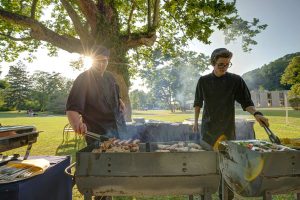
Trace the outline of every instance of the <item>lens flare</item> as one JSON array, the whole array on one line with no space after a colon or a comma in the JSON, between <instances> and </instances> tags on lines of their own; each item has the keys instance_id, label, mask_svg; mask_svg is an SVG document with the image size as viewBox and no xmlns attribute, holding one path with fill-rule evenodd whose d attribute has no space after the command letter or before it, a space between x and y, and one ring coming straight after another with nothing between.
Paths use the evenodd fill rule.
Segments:
<instances>
[{"instance_id":1,"label":"lens flare","mask_svg":"<svg viewBox=\"0 0 300 200\"><path fill-rule=\"evenodd\" d=\"M93 62L93 59L90 57L85 57L84 56L83 61L84 68L88 68L92 66Z\"/></svg>"}]
</instances>

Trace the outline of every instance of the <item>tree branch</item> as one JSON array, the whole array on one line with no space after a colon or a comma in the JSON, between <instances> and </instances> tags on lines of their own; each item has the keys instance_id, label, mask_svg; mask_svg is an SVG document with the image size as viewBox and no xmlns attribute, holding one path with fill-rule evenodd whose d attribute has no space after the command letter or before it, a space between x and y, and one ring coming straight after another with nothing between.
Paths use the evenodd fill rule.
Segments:
<instances>
[{"instance_id":1,"label":"tree branch","mask_svg":"<svg viewBox=\"0 0 300 200\"><path fill-rule=\"evenodd\" d=\"M148 0L147 4L148 6L148 15L147 19L148 23L148 30L150 30L152 25L151 22L151 0Z\"/></svg>"},{"instance_id":2,"label":"tree branch","mask_svg":"<svg viewBox=\"0 0 300 200\"><path fill-rule=\"evenodd\" d=\"M130 24L133 14L133 12L135 8L135 4L134 0L132 2L131 12L130 10L130 12L127 23L128 25L127 30L127 34L130 35Z\"/></svg>"},{"instance_id":3,"label":"tree branch","mask_svg":"<svg viewBox=\"0 0 300 200\"><path fill-rule=\"evenodd\" d=\"M96 33L97 27L97 7L93 1L91 0L78 0L78 4L80 8L85 16L91 28L92 32L92 34Z\"/></svg>"},{"instance_id":4,"label":"tree branch","mask_svg":"<svg viewBox=\"0 0 300 200\"><path fill-rule=\"evenodd\" d=\"M31 18L34 19L35 19L35 15L37 3L38 0L33 0L31 8Z\"/></svg>"},{"instance_id":5,"label":"tree branch","mask_svg":"<svg viewBox=\"0 0 300 200\"><path fill-rule=\"evenodd\" d=\"M153 17L153 21L152 28L155 29L157 28L159 21L160 4L160 0L155 0L154 9Z\"/></svg>"},{"instance_id":6,"label":"tree branch","mask_svg":"<svg viewBox=\"0 0 300 200\"><path fill-rule=\"evenodd\" d=\"M151 46L152 46L156 39L156 35L155 32L147 32L143 33L138 33L132 34L129 36L127 35L122 38L122 41L123 39L125 45L128 49L133 48L135 48L142 45Z\"/></svg>"},{"instance_id":7,"label":"tree branch","mask_svg":"<svg viewBox=\"0 0 300 200\"><path fill-rule=\"evenodd\" d=\"M0 36L4 36L2 37L7 38L14 41L26 41L34 39L31 37L17 38L10 36L12 35L0 33Z\"/></svg>"},{"instance_id":8,"label":"tree branch","mask_svg":"<svg viewBox=\"0 0 300 200\"><path fill-rule=\"evenodd\" d=\"M33 39L40 40L51 43L52 45L65 50L69 52L84 53L80 40L69 36L60 35L44 26L44 25L36 20L29 17L24 16L13 13L8 12L2 9L0 9L0 19L2 19L13 24L21 26L25 28L30 28L31 30L31 36Z\"/></svg>"},{"instance_id":9,"label":"tree branch","mask_svg":"<svg viewBox=\"0 0 300 200\"><path fill-rule=\"evenodd\" d=\"M65 0L61 0L63 6L66 10L72 21L75 29L83 43L88 43L88 34L87 30L85 30L80 20L80 19L75 10L74 10L69 2Z\"/></svg>"}]
</instances>

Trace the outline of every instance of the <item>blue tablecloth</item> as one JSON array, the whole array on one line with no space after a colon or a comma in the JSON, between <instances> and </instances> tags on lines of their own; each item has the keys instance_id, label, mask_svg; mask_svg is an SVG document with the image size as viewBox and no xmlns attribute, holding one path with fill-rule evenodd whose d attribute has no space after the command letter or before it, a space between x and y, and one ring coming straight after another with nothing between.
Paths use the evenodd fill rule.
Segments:
<instances>
[{"instance_id":1,"label":"blue tablecloth","mask_svg":"<svg viewBox=\"0 0 300 200\"><path fill-rule=\"evenodd\" d=\"M70 177L64 173L65 168L70 165L70 156L32 156L27 159L43 158L49 160L51 165L43 174L33 177L29 179L12 183L6 184L0 184L0 199L3 200L72 200L72 181Z\"/></svg>"}]
</instances>

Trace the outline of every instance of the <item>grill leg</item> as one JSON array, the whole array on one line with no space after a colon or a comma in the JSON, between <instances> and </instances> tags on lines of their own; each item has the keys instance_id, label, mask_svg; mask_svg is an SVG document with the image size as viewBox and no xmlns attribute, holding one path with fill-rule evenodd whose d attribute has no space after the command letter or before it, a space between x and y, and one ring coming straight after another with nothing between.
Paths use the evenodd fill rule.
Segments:
<instances>
[{"instance_id":1,"label":"grill leg","mask_svg":"<svg viewBox=\"0 0 300 200\"><path fill-rule=\"evenodd\" d=\"M189 195L188 198L188 200L193 200L194 199L193 195Z\"/></svg>"},{"instance_id":2,"label":"grill leg","mask_svg":"<svg viewBox=\"0 0 300 200\"><path fill-rule=\"evenodd\" d=\"M299 200L300 200L300 193L295 194L297 195L296 199Z\"/></svg>"},{"instance_id":3,"label":"grill leg","mask_svg":"<svg viewBox=\"0 0 300 200\"><path fill-rule=\"evenodd\" d=\"M84 196L84 200L92 200L92 193L89 191L85 191Z\"/></svg>"},{"instance_id":4,"label":"grill leg","mask_svg":"<svg viewBox=\"0 0 300 200\"><path fill-rule=\"evenodd\" d=\"M266 191L263 196L263 200L272 200L272 194L270 192Z\"/></svg>"},{"instance_id":5,"label":"grill leg","mask_svg":"<svg viewBox=\"0 0 300 200\"><path fill-rule=\"evenodd\" d=\"M208 190L210 189L205 188L204 190L204 194L200 196L200 199L203 200L212 200L212 193Z\"/></svg>"},{"instance_id":6,"label":"grill leg","mask_svg":"<svg viewBox=\"0 0 300 200\"><path fill-rule=\"evenodd\" d=\"M229 199L228 196L228 191L229 193L227 185L224 179L222 177L221 179L221 186L219 187L222 187L222 200L228 200Z\"/></svg>"}]
</instances>

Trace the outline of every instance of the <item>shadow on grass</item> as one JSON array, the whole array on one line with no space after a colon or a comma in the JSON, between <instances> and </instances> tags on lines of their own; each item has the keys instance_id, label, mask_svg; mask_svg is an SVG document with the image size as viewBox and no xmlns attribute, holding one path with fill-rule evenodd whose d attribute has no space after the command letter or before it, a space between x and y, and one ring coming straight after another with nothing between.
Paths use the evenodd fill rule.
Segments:
<instances>
[{"instance_id":1,"label":"shadow on grass","mask_svg":"<svg viewBox=\"0 0 300 200\"><path fill-rule=\"evenodd\" d=\"M64 155L68 155L72 156L72 161L76 162L76 152L85 147L86 145L84 138L76 139L75 138L70 140L65 140L58 146L56 150L55 155L59 156Z\"/></svg>"},{"instance_id":2,"label":"shadow on grass","mask_svg":"<svg viewBox=\"0 0 300 200\"><path fill-rule=\"evenodd\" d=\"M14 118L25 117L32 118L45 117L54 116L52 113L44 112L39 112L35 113L38 115L34 116L30 116L25 112L24 111L20 112L7 111L3 111L1 112L0 110L0 118ZM55 116L59 116L63 116L65 115L61 115L55 114Z\"/></svg>"},{"instance_id":3,"label":"shadow on grass","mask_svg":"<svg viewBox=\"0 0 300 200\"><path fill-rule=\"evenodd\" d=\"M17 113L14 112L0 112L0 118L14 118L23 117L27 117L29 116L25 113L21 113L23 112L19 113L15 112Z\"/></svg>"}]
</instances>

